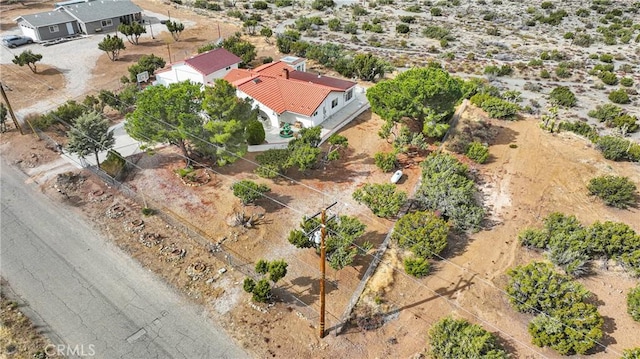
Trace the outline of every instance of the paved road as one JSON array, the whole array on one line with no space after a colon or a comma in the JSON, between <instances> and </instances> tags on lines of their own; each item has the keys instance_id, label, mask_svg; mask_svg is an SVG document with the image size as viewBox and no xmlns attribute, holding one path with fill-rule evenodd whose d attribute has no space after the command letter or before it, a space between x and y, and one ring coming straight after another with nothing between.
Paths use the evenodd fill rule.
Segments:
<instances>
[{"instance_id":1,"label":"paved road","mask_svg":"<svg viewBox=\"0 0 640 359\"><path fill-rule=\"evenodd\" d=\"M190 304L170 288L121 251L102 240L97 233L71 213L51 202L32 185L25 184L26 176L1 159L1 188L0 273L9 283L14 293L28 303L27 314L37 312L34 322L43 326L56 343L63 343L86 355L93 354L98 358L123 358L130 359L163 358L243 358L249 356L240 349L204 315L202 310Z\"/></svg>"}]
</instances>

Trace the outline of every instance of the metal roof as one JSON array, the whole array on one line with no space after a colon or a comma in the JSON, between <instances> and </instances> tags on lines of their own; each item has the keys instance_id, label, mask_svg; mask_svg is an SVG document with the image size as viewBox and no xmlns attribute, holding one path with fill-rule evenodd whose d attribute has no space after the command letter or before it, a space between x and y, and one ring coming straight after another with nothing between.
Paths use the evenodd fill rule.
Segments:
<instances>
[{"instance_id":1,"label":"metal roof","mask_svg":"<svg viewBox=\"0 0 640 359\"><path fill-rule=\"evenodd\" d=\"M50 12L46 12L34 14L26 15L19 16L16 20L20 23L20 19L37 28L38 27L47 26L76 21L74 17L62 11L52 11Z\"/></svg>"},{"instance_id":2,"label":"metal roof","mask_svg":"<svg viewBox=\"0 0 640 359\"><path fill-rule=\"evenodd\" d=\"M98 0L84 3L75 4L64 6L60 8L67 12L80 21L86 23L109 19L132 14L141 13L142 9L129 0Z\"/></svg>"}]
</instances>

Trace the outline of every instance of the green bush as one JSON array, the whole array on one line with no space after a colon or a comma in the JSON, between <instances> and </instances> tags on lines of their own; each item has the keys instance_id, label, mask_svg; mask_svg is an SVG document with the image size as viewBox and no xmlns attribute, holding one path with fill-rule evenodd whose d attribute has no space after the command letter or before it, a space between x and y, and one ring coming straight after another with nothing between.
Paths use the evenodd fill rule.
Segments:
<instances>
[{"instance_id":1,"label":"green bush","mask_svg":"<svg viewBox=\"0 0 640 359\"><path fill-rule=\"evenodd\" d=\"M626 223L606 221L604 222L594 222L587 230L587 234L585 241L588 245L588 252L591 257L619 258L625 254L630 253L636 250L640 249L640 236L630 227Z\"/></svg>"},{"instance_id":2,"label":"green bush","mask_svg":"<svg viewBox=\"0 0 640 359\"><path fill-rule=\"evenodd\" d=\"M420 257L414 258L408 258L404 259L404 268L406 273L415 277L420 278L425 276L429 274L430 270L430 264L428 260Z\"/></svg>"},{"instance_id":3,"label":"green bush","mask_svg":"<svg viewBox=\"0 0 640 359\"><path fill-rule=\"evenodd\" d=\"M481 143L477 142L471 142L466 153L467 157L479 164L485 163L489 156L489 148Z\"/></svg>"},{"instance_id":4,"label":"green bush","mask_svg":"<svg viewBox=\"0 0 640 359\"><path fill-rule=\"evenodd\" d=\"M536 345L542 347L547 346L555 350L562 355L585 354L596 345L603 335L602 328L604 321L601 315L599 314L595 305L580 302L576 303L569 307L558 308L547 314L541 314L535 317L529 324L528 330L532 337L532 342Z\"/></svg>"},{"instance_id":5,"label":"green bush","mask_svg":"<svg viewBox=\"0 0 640 359\"><path fill-rule=\"evenodd\" d=\"M620 80L620 84L625 87L629 87L633 86L634 81L633 80L633 79L629 77L625 77Z\"/></svg>"},{"instance_id":6,"label":"green bush","mask_svg":"<svg viewBox=\"0 0 640 359\"><path fill-rule=\"evenodd\" d=\"M430 330L428 337L430 347L429 352L430 356L435 359L470 358L482 358L505 359L509 357L505 350L500 347L495 336L480 326L470 323L463 319L454 319L450 317L446 317L437 322Z\"/></svg>"},{"instance_id":7,"label":"green bush","mask_svg":"<svg viewBox=\"0 0 640 359\"><path fill-rule=\"evenodd\" d=\"M467 167L450 154L442 153L432 153L421 163L422 171L422 183L416 195L416 201L425 209L439 211L453 222L454 228L461 230L478 230L485 214L484 210L478 203L476 198L477 190L473 181L469 176Z\"/></svg>"},{"instance_id":8,"label":"green bush","mask_svg":"<svg viewBox=\"0 0 640 359\"><path fill-rule=\"evenodd\" d=\"M632 289L631 289L627 295L627 311L632 317L635 321L640 322L640 285L639 285Z\"/></svg>"},{"instance_id":9,"label":"green bush","mask_svg":"<svg viewBox=\"0 0 640 359\"><path fill-rule=\"evenodd\" d=\"M262 144L265 140L266 134L263 126L261 122L257 120L253 120L247 124L246 129L247 141L249 145L258 145Z\"/></svg>"},{"instance_id":10,"label":"green bush","mask_svg":"<svg viewBox=\"0 0 640 359\"><path fill-rule=\"evenodd\" d=\"M397 155L393 152L379 152L374 155L374 161L377 167L381 169L384 172L390 172L394 170L397 166Z\"/></svg>"},{"instance_id":11,"label":"green bush","mask_svg":"<svg viewBox=\"0 0 640 359\"><path fill-rule=\"evenodd\" d=\"M614 91L613 91L608 95L608 99L614 103L621 104L626 104L630 103L630 99L627 93L624 89L619 89Z\"/></svg>"},{"instance_id":12,"label":"green bush","mask_svg":"<svg viewBox=\"0 0 640 359\"><path fill-rule=\"evenodd\" d=\"M253 8L256 9L260 10L264 10L268 8L268 3L265 1L258 0L253 3Z\"/></svg>"},{"instance_id":13,"label":"green bush","mask_svg":"<svg viewBox=\"0 0 640 359\"><path fill-rule=\"evenodd\" d=\"M630 142L626 139L614 136L603 136L598 139L596 143L596 147L600 150L605 158L611 160L617 161L621 161L631 159L628 155L627 150L630 146Z\"/></svg>"},{"instance_id":14,"label":"green bush","mask_svg":"<svg viewBox=\"0 0 640 359\"><path fill-rule=\"evenodd\" d=\"M101 164L101 169L107 173L110 177L116 178L121 177L126 166L126 161L117 151L113 150L109 150L107 154L107 158Z\"/></svg>"},{"instance_id":15,"label":"green bush","mask_svg":"<svg viewBox=\"0 0 640 359\"><path fill-rule=\"evenodd\" d=\"M623 351L623 355L621 359L640 359L640 348L635 348L633 349L627 349Z\"/></svg>"},{"instance_id":16,"label":"green bush","mask_svg":"<svg viewBox=\"0 0 640 359\"><path fill-rule=\"evenodd\" d=\"M248 180L243 180L236 182L232 185L233 195L240 199L243 205L247 205L254 202L259 198L263 197L263 194L270 191L269 187L263 184L258 184L252 181Z\"/></svg>"},{"instance_id":17,"label":"green bush","mask_svg":"<svg viewBox=\"0 0 640 359\"><path fill-rule=\"evenodd\" d=\"M577 101L575 94L567 87L563 86L557 86L552 90L550 94L550 98L551 102L561 106L568 107L573 107L576 105Z\"/></svg>"},{"instance_id":18,"label":"green bush","mask_svg":"<svg viewBox=\"0 0 640 359\"><path fill-rule=\"evenodd\" d=\"M490 117L500 119L511 120L516 118L516 115L520 109L520 105L495 97L490 97L481 103L481 107Z\"/></svg>"},{"instance_id":19,"label":"green bush","mask_svg":"<svg viewBox=\"0 0 640 359\"><path fill-rule=\"evenodd\" d=\"M365 204L377 217L394 217L407 200L407 195L405 192L401 191L396 192L397 187L393 184L365 184L364 186L353 192L353 199L360 203Z\"/></svg>"},{"instance_id":20,"label":"green bush","mask_svg":"<svg viewBox=\"0 0 640 359\"><path fill-rule=\"evenodd\" d=\"M396 25L396 32L403 34L409 33L410 29L408 25L403 23L401 23Z\"/></svg>"},{"instance_id":21,"label":"green bush","mask_svg":"<svg viewBox=\"0 0 640 359\"><path fill-rule=\"evenodd\" d=\"M390 239L394 241L402 248L411 250L417 257L426 259L436 257L444 250L447 245L447 239L449 228L447 222L437 216L433 212L427 211L416 211L418 212L409 213L400 218L396 223Z\"/></svg>"},{"instance_id":22,"label":"green bush","mask_svg":"<svg viewBox=\"0 0 640 359\"><path fill-rule=\"evenodd\" d=\"M613 104L608 103L601 106L599 104L595 109L588 112L588 116L600 120L600 122L604 122L608 123L612 121L617 117L622 116L623 112L622 108Z\"/></svg>"},{"instance_id":23,"label":"green bush","mask_svg":"<svg viewBox=\"0 0 640 359\"><path fill-rule=\"evenodd\" d=\"M606 205L624 209L635 204L636 200L636 184L628 178L618 176L606 175L591 179L587 187L591 195L594 195L600 197Z\"/></svg>"},{"instance_id":24,"label":"green bush","mask_svg":"<svg viewBox=\"0 0 640 359\"><path fill-rule=\"evenodd\" d=\"M618 83L618 79L616 75L615 74L611 72L606 71L600 73L599 76L603 83L607 85L615 85Z\"/></svg>"}]
</instances>

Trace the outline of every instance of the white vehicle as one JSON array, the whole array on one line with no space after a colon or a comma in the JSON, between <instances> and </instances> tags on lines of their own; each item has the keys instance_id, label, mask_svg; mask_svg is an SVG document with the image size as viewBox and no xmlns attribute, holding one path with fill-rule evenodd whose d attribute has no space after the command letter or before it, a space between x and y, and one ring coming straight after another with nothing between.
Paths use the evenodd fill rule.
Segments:
<instances>
[{"instance_id":1,"label":"white vehicle","mask_svg":"<svg viewBox=\"0 0 640 359\"><path fill-rule=\"evenodd\" d=\"M397 170L392 176L390 182L391 180L391 183L395 184L402 178L403 174L402 170Z\"/></svg>"}]
</instances>

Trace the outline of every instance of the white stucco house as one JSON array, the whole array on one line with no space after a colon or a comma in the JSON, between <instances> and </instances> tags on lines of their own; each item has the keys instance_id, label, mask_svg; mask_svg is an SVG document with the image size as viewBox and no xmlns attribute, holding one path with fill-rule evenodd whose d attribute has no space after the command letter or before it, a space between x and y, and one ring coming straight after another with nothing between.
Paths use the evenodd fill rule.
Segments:
<instances>
[{"instance_id":1,"label":"white stucco house","mask_svg":"<svg viewBox=\"0 0 640 359\"><path fill-rule=\"evenodd\" d=\"M224 78L227 74L233 70L238 69L238 65L242 62L241 58L222 48L211 50L172 64L165 68L155 72L155 76L156 80L153 84L161 84L167 86L170 84L189 80L191 82L205 85L213 83L215 79Z\"/></svg>"},{"instance_id":2,"label":"white stucco house","mask_svg":"<svg viewBox=\"0 0 640 359\"><path fill-rule=\"evenodd\" d=\"M279 61L266 64L251 70L243 69L233 69L224 78L236 87L238 97L245 98L251 98L260 110L260 116L266 128L274 127L279 128L283 123L296 124L306 127L311 127L319 125L353 101L356 83L351 81L306 72L305 59L289 56Z\"/></svg>"}]
</instances>

